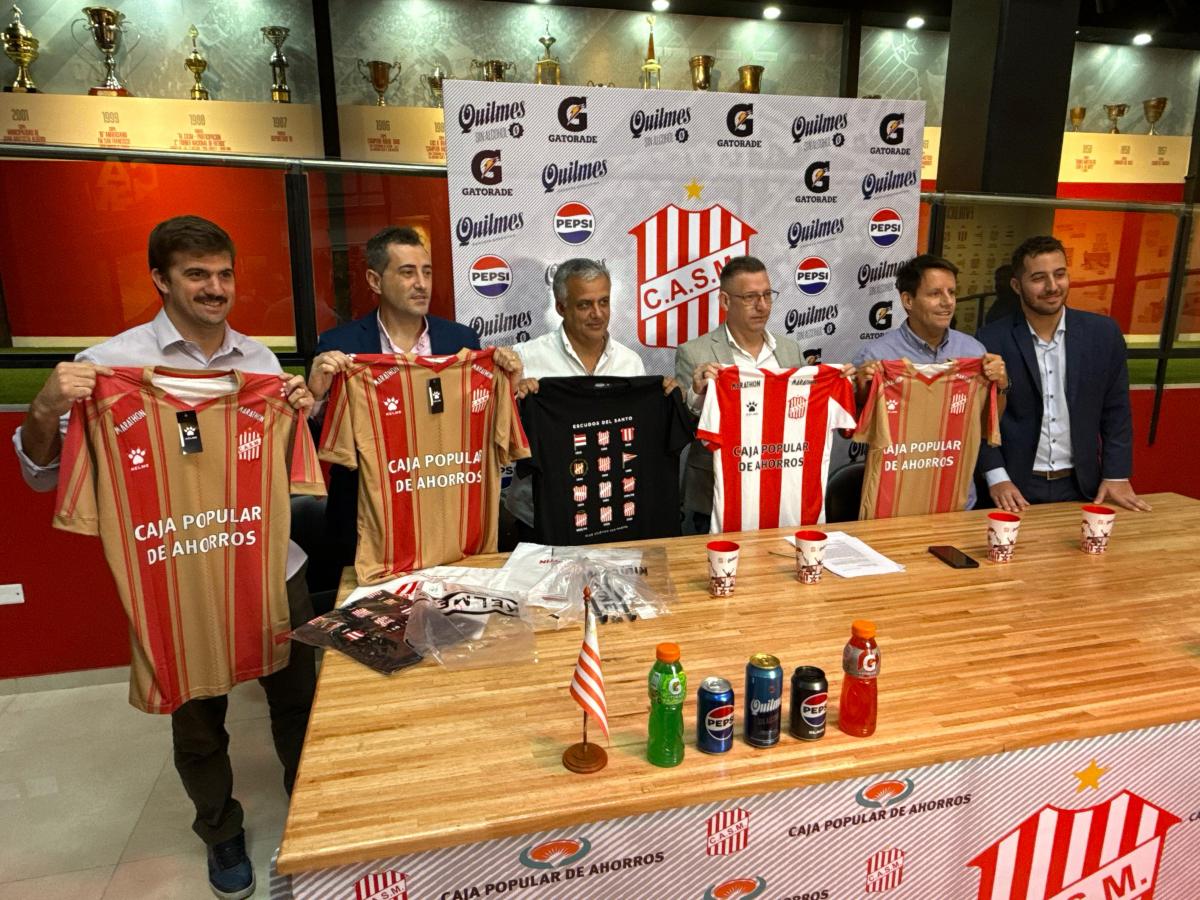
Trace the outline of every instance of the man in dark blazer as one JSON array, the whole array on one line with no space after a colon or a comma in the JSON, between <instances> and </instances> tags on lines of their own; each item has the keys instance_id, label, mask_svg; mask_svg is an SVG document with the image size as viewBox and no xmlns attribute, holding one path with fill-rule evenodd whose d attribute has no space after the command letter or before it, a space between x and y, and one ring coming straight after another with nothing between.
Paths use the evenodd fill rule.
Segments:
<instances>
[{"instance_id":1,"label":"man in dark blazer","mask_svg":"<svg viewBox=\"0 0 1200 900\"><path fill-rule=\"evenodd\" d=\"M370 238L366 244L367 284L380 300L377 308L366 316L321 333L307 383L318 404L314 411L314 424L319 424L334 375L352 364L350 354L411 353L424 356L453 354L464 348L480 349L479 335L467 326L429 314L433 275L431 257L416 230L408 227L387 227ZM328 548L335 558L327 565L314 567L309 583L311 591L334 589L342 566L353 564L357 540L358 472L334 464L331 469L325 514ZM515 383L522 371L519 358L510 350L497 349L496 364L513 374Z\"/></svg>"},{"instance_id":2,"label":"man in dark blazer","mask_svg":"<svg viewBox=\"0 0 1200 900\"><path fill-rule=\"evenodd\" d=\"M1118 325L1108 317L1066 307L1070 283L1064 246L1052 236L1027 238L1013 254L1011 286L1020 298L1020 310L983 327L977 335L989 351L1003 356L1011 383L1001 423L1002 442L998 448L982 447L978 467L997 507L1017 513L1032 503L1074 501L1108 503L1135 510L1150 510L1132 489L1132 425L1125 343Z\"/></svg>"},{"instance_id":3,"label":"man in dark blazer","mask_svg":"<svg viewBox=\"0 0 1200 900\"><path fill-rule=\"evenodd\" d=\"M777 291L772 290L765 265L755 257L744 256L731 259L721 272L719 302L726 315L725 323L677 348L675 380L682 386L688 386L686 401L693 414L699 415L709 379L716 377L721 368L736 364L749 368L770 367L791 368L805 365L800 346L788 336L770 333L766 328ZM683 508L697 534L709 532L714 483L713 453L695 440L689 448L684 478Z\"/></svg>"}]
</instances>

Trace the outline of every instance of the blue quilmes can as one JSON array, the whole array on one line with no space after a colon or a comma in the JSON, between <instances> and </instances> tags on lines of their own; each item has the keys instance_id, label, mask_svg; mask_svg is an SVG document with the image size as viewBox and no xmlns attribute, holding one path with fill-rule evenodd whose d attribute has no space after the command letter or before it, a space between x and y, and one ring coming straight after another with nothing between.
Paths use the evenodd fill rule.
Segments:
<instances>
[{"instance_id":1,"label":"blue quilmes can","mask_svg":"<svg viewBox=\"0 0 1200 900\"><path fill-rule=\"evenodd\" d=\"M697 703L697 748L702 752L714 754L726 752L732 748L735 716L734 693L730 682L721 677L706 677L698 688Z\"/></svg>"},{"instance_id":2,"label":"blue quilmes can","mask_svg":"<svg viewBox=\"0 0 1200 900\"><path fill-rule=\"evenodd\" d=\"M744 700L744 737L747 743L757 747L768 747L779 742L781 730L781 713L783 690L783 671L778 659L770 654L758 653L751 657L746 668L746 686Z\"/></svg>"}]
</instances>

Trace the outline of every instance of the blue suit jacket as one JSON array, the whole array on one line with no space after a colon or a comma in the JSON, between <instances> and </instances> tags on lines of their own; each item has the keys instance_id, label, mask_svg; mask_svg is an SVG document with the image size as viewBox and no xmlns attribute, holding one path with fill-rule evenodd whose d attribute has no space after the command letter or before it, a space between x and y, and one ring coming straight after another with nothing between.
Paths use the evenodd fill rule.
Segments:
<instances>
[{"instance_id":1,"label":"blue suit jacket","mask_svg":"<svg viewBox=\"0 0 1200 900\"><path fill-rule=\"evenodd\" d=\"M336 546L343 566L353 564L357 537L358 472L334 464L331 469L326 511L327 536ZM319 336L316 350L317 354L331 350L339 350L346 353L368 353L377 354L382 352L377 309L368 315L325 332ZM480 349L479 336L473 329L458 323L431 315L426 315L432 353L436 355L453 354L464 348Z\"/></svg>"},{"instance_id":2,"label":"blue suit jacket","mask_svg":"<svg viewBox=\"0 0 1200 900\"><path fill-rule=\"evenodd\" d=\"M1073 461L1078 485L1085 497L1096 495L1101 479L1130 477L1132 472L1132 424L1125 342L1117 324L1109 317L1066 308L1066 383ZM1043 414L1042 384L1032 336L1023 313L1018 312L987 325L976 334L988 351L1003 356L1011 386L1001 423L1001 447L982 447L977 469L981 473L1002 465L1021 493L1029 492Z\"/></svg>"}]
</instances>

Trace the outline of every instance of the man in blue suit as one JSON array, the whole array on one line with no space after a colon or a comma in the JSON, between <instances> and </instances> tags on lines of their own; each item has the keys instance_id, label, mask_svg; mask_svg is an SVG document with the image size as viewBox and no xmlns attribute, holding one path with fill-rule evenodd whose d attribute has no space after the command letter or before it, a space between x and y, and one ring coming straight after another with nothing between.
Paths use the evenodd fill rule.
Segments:
<instances>
[{"instance_id":1,"label":"man in blue suit","mask_svg":"<svg viewBox=\"0 0 1200 900\"><path fill-rule=\"evenodd\" d=\"M464 348L480 349L479 335L467 326L429 314L433 275L431 256L417 231L408 227L386 227L366 242L366 279L371 290L379 297L379 306L368 315L321 333L307 383L315 399L314 422L320 422L334 375L351 365L350 354L409 353L423 356L453 354ZM336 557L334 571L310 578L310 590L336 588L336 574L342 566L353 564L357 539L358 473L336 465L332 467L325 515L328 540ZM523 371L519 359L511 350L497 349L496 364L512 374L514 384Z\"/></svg>"},{"instance_id":2,"label":"man in blue suit","mask_svg":"<svg viewBox=\"0 0 1200 900\"><path fill-rule=\"evenodd\" d=\"M989 351L1003 356L1011 380L1007 403L1001 422L1002 443L998 448L983 447L978 465L997 507L1017 513L1032 503L1078 501L1108 503L1135 510L1151 509L1132 489L1132 425L1125 343L1118 325L1108 317L1066 307L1070 282L1064 245L1052 236L1027 238L1014 252L1012 286L1020 298L1020 310L987 325L976 335Z\"/></svg>"}]
</instances>

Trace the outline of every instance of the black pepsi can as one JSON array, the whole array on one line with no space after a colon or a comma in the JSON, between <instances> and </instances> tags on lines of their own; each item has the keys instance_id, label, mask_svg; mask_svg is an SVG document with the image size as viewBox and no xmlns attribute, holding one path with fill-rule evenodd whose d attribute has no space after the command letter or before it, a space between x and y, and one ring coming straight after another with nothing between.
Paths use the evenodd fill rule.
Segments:
<instances>
[{"instance_id":1,"label":"black pepsi can","mask_svg":"<svg viewBox=\"0 0 1200 900\"><path fill-rule=\"evenodd\" d=\"M811 666L801 666L796 668L791 678L790 723L790 734L800 740L813 741L821 739L825 735L828 694L828 684L824 670Z\"/></svg>"},{"instance_id":2,"label":"black pepsi can","mask_svg":"<svg viewBox=\"0 0 1200 900\"><path fill-rule=\"evenodd\" d=\"M730 681L719 677L708 677L703 680L698 690L697 703L697 748L702 752L714 754L727 752L732 747L735 715L734 694Z\"/></svg>"},{"instance_id":3,"label":"black pepsi can","mask_svg":"<svg viewBox=\"0 0 1200 900\"><path fill-rule=\"evenodd\" d=\"M751 657L746 668L746 685L744 703L744 737L747 743L757 747L768 747L779 742L781 730L781 718L783 670L778 659L771 654L759 653Z\"/></svg>"}]
</instances>

